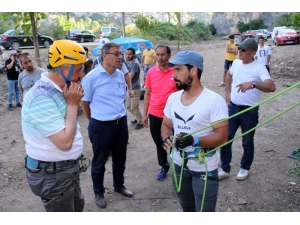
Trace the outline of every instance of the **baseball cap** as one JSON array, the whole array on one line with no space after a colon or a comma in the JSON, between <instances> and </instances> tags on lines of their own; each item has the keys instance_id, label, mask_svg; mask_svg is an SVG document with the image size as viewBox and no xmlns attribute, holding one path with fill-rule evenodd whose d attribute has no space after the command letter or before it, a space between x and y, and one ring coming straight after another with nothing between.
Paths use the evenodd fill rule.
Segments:
<instances>
[{"instance_id":1,"label":"baseball cap","mask_svg":"<svg viewBox=\"0 0 300 225\"><path fill-rule=\"evenodd\" d=\"M247 39L242 42L243 43L237 44L235 45L238 46L243 49L247 50L250 49L256 51L257 51L258 47L258 45L255 39L253 38L247 38Z\"/></svg>"},{"instance_id":2,"label":"baseball cap","mask_svg":"<svg viewBox=\"0 0 300 225\"><path fill-rule=\"evenodd\" d=\"M168 66L173 67L175 66L173 65L183 65L188 64L192 66L195 66L202 71L203 71L203 62L204 60L202 56L198 53L194 51L186 50L188 51L182 51L177 53L173 60L167 63Z\"/></svg>"},{"instance_id":3,"label":"baseball cap","mask_svg":"<svg viewBox=\"0 0 300 225\"><path fill-rule=\"evenodd\" d=\"M15 50L11 50L10 55L18 54L17 53L17 51Z\"/></svg>"}]
</instances>

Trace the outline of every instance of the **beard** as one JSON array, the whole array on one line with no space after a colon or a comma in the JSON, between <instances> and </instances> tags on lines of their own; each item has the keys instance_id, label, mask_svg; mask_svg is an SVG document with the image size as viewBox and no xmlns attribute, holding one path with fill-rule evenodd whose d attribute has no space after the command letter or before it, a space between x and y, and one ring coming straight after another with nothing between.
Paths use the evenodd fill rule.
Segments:
<instances>
[{"instance_id":1,"label":"beard","mask_svg":"<svg viewBox=\"0 0 300 225\"><path fill-rule=\"evenodd\" d=\"M179 91L180 90L188 91L191 87L191 85L193 80L191 76L189 75L184 82L180 82L182 81L175 79L173 80L178 83L176 83L176 87Z\"/></svg>"}]
</instances>

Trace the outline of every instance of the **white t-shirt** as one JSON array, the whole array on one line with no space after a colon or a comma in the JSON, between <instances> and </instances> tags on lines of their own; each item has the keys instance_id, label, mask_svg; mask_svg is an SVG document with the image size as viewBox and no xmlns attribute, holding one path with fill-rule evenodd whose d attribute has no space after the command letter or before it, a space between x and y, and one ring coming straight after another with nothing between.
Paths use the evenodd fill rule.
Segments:
<instances>
[{"instance_id":1,"label":"white t-shirt","mask_svg":"<svg viewBox=\"0 0 300 225\"><path fill-rule=\"evenodd\" d=\"M245 92L238 92L238 85L244 82L262 82L267 79L271 79L269 73L264 65L255 60L251 63L247 64L243 64L242 61L243 60L235 59L229 71L232 76L231 93L231 100L234 104L252 106L256 104L260 101L260 90L256 89L256 88L248 90Z\"/></svg>"},{"instance_id":2,"label":"white t-shirt","mask_svg":"<svg viewBox=\"0 0 300 225\"><path fill-rule=\"evenodd\" d=\"M174 93L170 95L167 101L164 111L165 116L172 120L175 137L179 132L191 133L202 128L209 126L213 123L228 117L228 108L226 103L223 97L216 93L204 87L203 91L195 101L191 104L187 106L183 105L181 101L181 95L183 94L183 90ZM205 159L207 163L209 172L218 168L219 157L219 153L217 152L211 156L206 156ZM206 171L205 165L200 163L198 159L189 159L187 165L190 170L199 172ZM174 151L174 161L177 165L181 166L182 160L180 153L175 146ZM213 133L213 129L210 127L206 129L192 135L205 136ZM197 149L193 146L189 146L184 149L185 152L191 152ZM171 159L173 154L171 153Z\"/></svg>"},{"instance_id":3,"label":"white t-shirt","mask_svg":"<svg viewBox=\"0 0 300 225\"><path fill-rule=\"evenodd\" d=\"M257 61L264 65L267 65L267 60L269 55L271 55L271 48L269 46L265 45L262 47L258 46L257 52L256 52L255 56L257 57Z\"/></svg>"}]
</instances>

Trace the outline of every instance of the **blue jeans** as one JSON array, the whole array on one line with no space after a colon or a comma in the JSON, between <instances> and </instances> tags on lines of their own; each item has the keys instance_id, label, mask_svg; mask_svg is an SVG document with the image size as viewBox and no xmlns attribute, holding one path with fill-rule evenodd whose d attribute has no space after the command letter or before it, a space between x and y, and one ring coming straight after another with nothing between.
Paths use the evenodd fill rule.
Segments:
<instances>
[{"instance_id":1,"label":"blue jeans","mask_svg":"<svg viewBox=\"0 0 300 225\"><path fill-rule=\"evenodd\" d=\"M9 91L8 96L8 104L12 104L12 96L15 95L15 97L16 103L20 103L20 101L19 97L20 97L18 84L18 80L7 80L8 90Z\"/></svg>"},{"instance_id":2,"label":"blue jeans","mask_svg":"<svg viewBox=\"0 0 300 225\"><path fill-rule=\"evenodd\" d=\"M205 182L203 179L203 175L205 175L205 172L201 172L189 171L186 169L184 169L182 177L182 182L180 191L177 195L183 211L186 212L200 212L204 190L204 186ZM217 204L217 198L219 187L218 173L217 169L209 172L208 175L210 177L216 180L207 179L207 184L205 198L203 208L203 212L215 212L216 202ZM177 182L179 182L180 176L180 169L182 168L175 164L175 169L177 178ZM172 174L173 184L175 190L174 178Z\"/></svg>"},{"instance_id":3,"label":"blue jeans","mask_svg":"<svg viewBox=\"0 0 300 225\"><path fill-rule=\"evenodd\" d=\"M154 66L154 64L151 64L147 65L143 65L144 78L146 78L146 77L148 70Z\"/></svg>"},{"instance_id":4,"label":"blue jeans","mask_svg":"<svg viewBox=\"0 0 300 225\"><path fill-rule=\"evenodd\" d=\"M114 188L124 188L124 175L126 159L127 143L128 139L128 135L127 116L118 124L111 124L107 122L95 120L96 119L91 118L88 127L88 132L90 140L92 144L93 152L94 153L92 161L91 174L93 182L93 189L95 194L100 194L106 192L103 183L104 179L105 165L110 152L111 150L112 158L113 184Z\"/></svg>"},{"instance_id":5,"label":"blue jeans","mask_svg":"<svg viewBox=\"0 0 300 225\"><path fill-rule=\"evenodd\" d=\"M228 129L228 141L233 139L239 126L241 127L241 132L244 133L253 128L258 124L259 114L258 116L259 106L229 120ZM252 164L254 157L254 138L255 130L247 134L242 137L242 144L244 151L241 161L241 168L244 169L249 170ZM232 142L225 146L220 149L221 157L221 167L223 171L229 173L231 168L230 164L232 159ZM229 117L243 110L238 108L231 103L228 106Z\"/></svg>"}]
</instances>

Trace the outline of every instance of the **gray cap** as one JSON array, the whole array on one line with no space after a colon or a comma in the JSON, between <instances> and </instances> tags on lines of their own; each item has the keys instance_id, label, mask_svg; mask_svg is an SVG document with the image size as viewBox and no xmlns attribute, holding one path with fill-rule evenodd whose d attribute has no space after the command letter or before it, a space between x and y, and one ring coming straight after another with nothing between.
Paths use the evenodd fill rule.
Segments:
<instances>
[{"instance_id":1,"label":"gray cap","mask_svg":"<svg viewBox=\"0 0 300 225\"><path fill-rule=\"evenodd\" d=\"M11 50L10 55L18 54L17 53L17 51L15 50Z\"/></svg>"},{"instance_id":2,"label":"gray cap","mask_svg":"<svg viewBox=\"0 0 300 225\"><path fill-rule=\"evenodd\" d=\"M242 43L238 44L235 45L238 46L243 49L247 50L250 49L256 51L257 51L258 47L258 45L255 39L253 38L249 38L245 39Z\"/></svg>"},{"instance_id":3,"label":"gray cap","mask_svg":"<svg viewBox=\"0 0 300 225\"><path fill-rule=\"evenodd\" d=\"M201 55L198 53L197 52L188 50L189 51L182 51L177 53L173 60L167 63L168 66L173 67L175 66L173 65L183 65L188 64L192 66L195 66L202 71L203 71L203 60L204 62L202 55Z\"/></svg>"}]
</instances>

